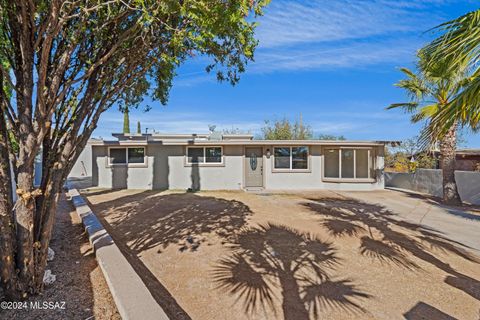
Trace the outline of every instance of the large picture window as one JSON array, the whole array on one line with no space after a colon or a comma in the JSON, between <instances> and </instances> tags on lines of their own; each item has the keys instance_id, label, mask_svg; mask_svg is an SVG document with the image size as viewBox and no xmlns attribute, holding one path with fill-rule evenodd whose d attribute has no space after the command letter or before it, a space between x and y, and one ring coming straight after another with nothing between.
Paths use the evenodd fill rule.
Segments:
<instances>
[{"instance_id":1,"label":"large picture window","mask_svg":"<svg viewBox=\"0 0 480 320\"><path fill-rule=\"evenodd\" d=\"M299 146L297 147L274 147L274 169L295 170L308 170L308 146Z\"/></svg>"},{"instance_id":2,"label":"large picture window","mask_svg":"<svg viewBox=\"0 0 480 320\"><path fill-rule=\"evenodd\" d=\"M373 153L372 149L335 148L328 148L324 150L324 160L323 177L329 179L374 179L373 168Z\"/></svg>"},{"instance_id":3,"label":"large picture window","mask_svg":"<svg viewBox=\"0 0 480 320\"><path fill-rule=\"evenodd\" d=\"M145 151L145 147L116 147L114 148L109 148L109 157L108 157L110 165L116 165L137 164L145 164L146 162Z\"/></svg>"},{"instance_id":4,"label":"large picture window","mask_svg":"<svg viewBox=\"0 0 480 320\"><path fill-rule=\"evenodd\" d=\"M197 164L222 163L222 147L187 147L187 164Z\"/></svg>"}]
</instances>

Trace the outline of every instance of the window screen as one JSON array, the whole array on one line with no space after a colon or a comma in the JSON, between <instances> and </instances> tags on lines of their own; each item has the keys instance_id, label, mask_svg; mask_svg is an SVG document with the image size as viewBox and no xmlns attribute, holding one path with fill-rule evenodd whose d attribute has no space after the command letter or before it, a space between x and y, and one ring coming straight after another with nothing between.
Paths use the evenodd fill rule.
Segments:
<instances>
[{"instance_id":1,"label":"window screen","mask_svg":"<svg viewBox=\"0 0 480 320\"><path fill-rule=\"evenodd\" d=\"M341 152L341 159L342 167L341 174L342 178L354 178L354 150L352 149L342 149Z\"/></svg>"},{"instance_id":2,"label":"window screen","mask_svg":"<svg viewBox=\"0 0 480 320\"><path fill-rule=\"evenodd\" d=\"M356 165L355 163L356 169L356 178L368 178L369 164L368 155L369 157L369 150L363 149L358 149L360 150L356 150Z\"/></svg>"},{"instance_id":3,"label":"window screen","mask_svg":"<svg viewBox=\"0 0 480 320\"><path fill-rule=\"evenodd\" d=\"M324 176L327 178L339 178L339 149L326 149L325 151Z\"/></svg>"}]
</instances>

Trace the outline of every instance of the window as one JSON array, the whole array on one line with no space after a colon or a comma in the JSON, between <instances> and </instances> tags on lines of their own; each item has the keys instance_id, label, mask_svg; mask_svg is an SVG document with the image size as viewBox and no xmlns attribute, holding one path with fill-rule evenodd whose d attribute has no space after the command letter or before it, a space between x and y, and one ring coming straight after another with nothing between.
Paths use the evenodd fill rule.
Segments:
<instances>
[{"instance_id":1,"label":"window","mask_svg":"<svg viewBox=\"0 0 480 320\"><path fill-rule=\"evenodd\" d=\"M292 147L292 169L308 169L308 148L306 147Z\"/></svg>"},{"instance_id":2,"label":"window","mask_svg":"<svg viewBox=\"0 0 480 320\"><path fill-rule=\"evenodd\" d=\"M298 147L274 147L274 169L300 170L308 170L308 147L304 146L300 146Z\"/></svg>"},{"instance_id":3,"label":"window","mask_svg":"<svg viewBox=\"0 0 480 320\"><path fill-rule=\"evenodd\" d=\"M128 163L144 163L145 151L145 149L143 148L128 148Z\"/></svg>"},{"instance_id":4,"label":"window","mask_svg":"<svg viewBox=\"0 0 480 320\"><path fill-rule=\"evenodd\" d=\"M187 147L187 163L190 164L218 163L222 163L222 147Z\"/></svg>"},{"instance_id":5,"label":"window","mask_svg":"<svg viewBox=\"0 0 480 320\"><path fill-rule=\"evenodd\" d=\"M372 149L334 148L326 148L324 154L324 178L331 179L372 179L374 175L372 171L373 163Z\"/></svg>"},{"instance_id":6,"label":"window","mask_svg":"<svg viewBox=\"0 0 480 320\"><path fill-rule=\"evenodd\" d=\"M203 163L204 161L204 148L188 148L188 163Z\"/></svg>"},{"instance_id":7,"label":"window","mask_svg":"<svg viewBox=\"0 0 480 320\"><path fill-rule=\"evenodd\" d=\"M206 163L221 163L222 161L222 149L219 147L206 147L205 149L206 159Z\"/></svg>"},{"instance_id":8,"label":"window","mask_svg":"<svg viewBox=\"0 0 480 320\"><path fill-rule=\"evenodd\" d=\"M369 176L369 150L364 149L360 149L355 151L356 153L356 161L355 166L356 170L356 178L368 178Z\"/></svg>"},{"instance_id":9,"label":"window","mask_svg":"<svg viewBox=\"0 0 480 320\"><path fill-rule=\"evenodd\" d=\"M354 178L354 152L356 152L352 149L342 149L341 152L341 177L344 178Z\"/></svg>"},{"instance_id":10,"label":"window","mask_svg":"<svg viewBox=\"0 0 480 320\"><path fill-rule=\"evenodd\" d=\"M274 148L274 168L277 169L290 169L290 148L286 147L282 148Z\"/></svg>"},{"instance_id":11,"label":"window","mask_svg":"<svg viewBox=\"0 0 480 320\"><path fill-rule=\"evenodd\" d=\"M145 164L145 147L125 147L123 148L109 148L109 165L126 164Z\"/></svg>"},{"instance_id":12,"label":"window","mask_svg":"<svg viewBox=\"0 0 480 320\"><path fill-rule=\"evenodd\" d=\"M126 150L125 148L111 148L110 151L110 163L113 164L125 164L127 163Z\"/></svg>"},{"instance_id":13,"label":"window","mask_svg":"<svg viewBox=\"0 0 480 320\"><path fill-rule=\"evenodd\" d=\"M324 155L325 160L324 167L324 176L327 178L339 178L340 176L339 156L340 150L338 149L327 149L325 152L325 157Z\"/></svg>"}]
</instances>

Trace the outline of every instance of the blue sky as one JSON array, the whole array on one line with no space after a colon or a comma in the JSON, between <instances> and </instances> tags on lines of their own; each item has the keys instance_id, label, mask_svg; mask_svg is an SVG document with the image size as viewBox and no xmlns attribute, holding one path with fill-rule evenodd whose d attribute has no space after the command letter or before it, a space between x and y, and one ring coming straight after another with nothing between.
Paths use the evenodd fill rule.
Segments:
<instances>
[{"instance_id":1,"label":"blue sky","mask_svg":"<svg viewBox=\"0 0 480 320\"><path fill-rule=\"evenodd\" d=\"M150 131L164 132L199 133L208 132L208 124L215 124L218 130L236 128L258 134L266 119L298 118L301 113L305 123L309 124L316 134L328 134L343 135L349 139L361 139L401 140L417 135L422 126L409 123L409 116L399 111L386 111L385 107L391 103L404 101L406 97L401 90L392 85L403 77L397 68L403 66L412 67L416 50L428 41L432 35L426 31L438 24L478 8L474 1L435 0L413 1L395 0L327 0L317 1L273 0L260 21L257 34L260 43L255 56L255 62L249 64L238 85L233 87L226 83L217 83L214 75L203 72L207 62L203 57L189 61L178 70L167 107L146 99L145 103L154 107L148 112L143 112L141 108L130 112L131 130L136 130L136 122L141 120L143 132L147 126ZM112 132L121 132L123 117L114 107L103 115L93 136L109 139ZM474 135L466 132L467 147L480 147L480 134Z\"/></svg>"}]
</instances>

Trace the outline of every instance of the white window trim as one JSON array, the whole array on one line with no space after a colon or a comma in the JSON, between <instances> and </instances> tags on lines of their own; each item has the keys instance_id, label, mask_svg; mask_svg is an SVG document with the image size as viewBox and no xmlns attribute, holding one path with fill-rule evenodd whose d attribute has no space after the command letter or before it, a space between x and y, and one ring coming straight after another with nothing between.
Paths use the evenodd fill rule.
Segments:
<instances>
[{"instance_id":1,"label":"white window trim","mask_svg":"<svg viewBox=\"0 0 480 320\"><path fill-rule=\"evenodd\" d=\"M185 166L199 165L200 166L224 166L224 157L223 146L187 146L185 150L185 155L184 160ZM203 155L204 161L202 162L193 162L193 163L188 161L188 150L192 148L203 148ZM206 162L206 149L208 148L220 148L221 150L221 162Z\"/></svg>"},{"instance_id":2,"label":"white window trim","mask_svg":"<svg viewBox=\"0 0 480 320\"><path fill-rule=\"evenodd\" d=\"M376 180L375 176L371 177L371 169L375 170L375 153L373 148L367 147L328 147L323 149L322 174L322 181L329 182L375 182ZM339 178L331 177L325 177L325 150L331 150L329 149L339 150L338 156L339 170ZM368 178L356 178L356 150L364 150L368 150ZM342 150L346 150L344 149L353 150L354 154L353 153L354 160L353 164L354 178L342 178Z\"/></svg>"},{"instance_id":3,"label":"white window trim","mask_svg":"<svg viewBox=\"0 0 480 320\"><path fill-rule=\"evenodd\" d=\"M272 172L311 172L310 165L310 147L306 145L296 145L294 146L274 146L273 148L272 161ZM297 148L299 147L306 147L307 149L307 168L305 169L293 169L292 167L293 161L292 148ZM289 168L275 168L275 149L278 148L288 148L290 149L290 153Z\"/></svg>"},{"instance_id":4,"label":"white window trim","mask_svg":"<svg viewBox=\"0 0 480 320\"><path fill-rule=\"evenodd\" d=\"M110 167L115 166L119 166L138 167L144 167L148 165L147 160L146 147L144 146L116 146L112 147L108 147L107 165ZM141 147L144 151L144 162L142 163L129 163L128 160L128 149L136 149ZM111 157L110 155L111 149L125 149L125 153L126 161L125 163L112 163L111 161Z\"/></svg>"}]
</instances>

